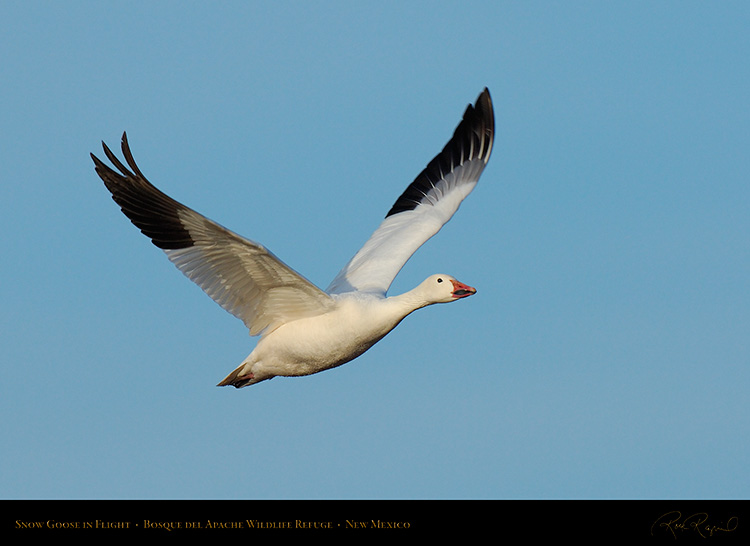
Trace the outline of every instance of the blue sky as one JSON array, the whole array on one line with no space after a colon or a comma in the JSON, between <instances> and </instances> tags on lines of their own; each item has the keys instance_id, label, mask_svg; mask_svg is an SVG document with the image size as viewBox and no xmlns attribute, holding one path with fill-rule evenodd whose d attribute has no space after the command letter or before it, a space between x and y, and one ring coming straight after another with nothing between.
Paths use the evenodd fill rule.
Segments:
<instances>
[{"instance_id":1,"label":"blue sky","mask_svg":"<svg viewBox=\"0 0 750 546\"><path fill-rule=\"evenodd\" d=\"M394 499L747 498L750 494L750 290L750 102L750 10L744 2L4 2L0 8L0 180L3 274L0 494L1 498L203 499ZM280 378L238 391L214 386L255 347L245 328L181 275L122 215L93 171L89 155L104 139L114 150L124 129L141 169L159 188L211 218L262 244L323 288L376 227L401 191L448 140L467 104L489 86L496 110L496 147L479 185L449 224L413 257L392 286L392 294L408 290L432 272L449 273L478 288L478 295L450 306L434 306L415 313L368 353L343 367L306 378Z\"/></svg>"}]
</instances>

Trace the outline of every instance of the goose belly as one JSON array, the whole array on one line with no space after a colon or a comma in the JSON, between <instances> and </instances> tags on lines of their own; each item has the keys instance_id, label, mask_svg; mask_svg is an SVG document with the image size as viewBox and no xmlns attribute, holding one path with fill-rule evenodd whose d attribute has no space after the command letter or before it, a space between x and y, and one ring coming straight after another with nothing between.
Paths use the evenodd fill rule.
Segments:
<instances>
[{"instance_id":1,"label":"goose belly","mask_svg":"<svg viewBox=\"0 0 750 546\"><path fill-rule=\"evenodd\" d=\"M390 321L373 322L372 317L349 316L344 319L334 313L329 316L325 315L308 319L301 319L281 326L261 340L256 349L259 363L265 371L274 375L307 375L335 367L343 364L361 355L386 335L397 323Z\"/></svg>"}]
</instances>

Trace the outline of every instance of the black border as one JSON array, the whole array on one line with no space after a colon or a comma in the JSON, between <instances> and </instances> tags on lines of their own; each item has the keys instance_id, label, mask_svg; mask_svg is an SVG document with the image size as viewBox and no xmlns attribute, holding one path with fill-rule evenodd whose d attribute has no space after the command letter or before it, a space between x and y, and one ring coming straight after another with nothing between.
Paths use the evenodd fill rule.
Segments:
<instances>
[{"instance_id":1,"label":"black border","mask_svg":"<svg viewBox=\"0 0 750 546\"><path fill-rule=\"evenodd\" d=\"M2 502L1 534L18 540L61 539L69 535L99 541L117 536L159 539L195 535L200 537L277 538L315 534L327 539L352 541L369 534L382 539L398 536L425 537L475 536L508 539L590 540L605 541L631 539L641 541L656 540L671 543L699 540L705 543L750 543L750 502L742 500L664 500L632 501L628 500L518 501L505 500L489 501L455 500L395 501L353 500L307 501L263 500L221 501L53 500L7 500Z\"/></svg>"}]
</instances>

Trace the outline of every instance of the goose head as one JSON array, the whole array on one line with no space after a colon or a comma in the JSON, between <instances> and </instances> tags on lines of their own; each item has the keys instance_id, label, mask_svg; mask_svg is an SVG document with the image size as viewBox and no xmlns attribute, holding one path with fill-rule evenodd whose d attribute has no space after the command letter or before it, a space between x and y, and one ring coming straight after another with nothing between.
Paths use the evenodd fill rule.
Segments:
<instances>
[{"instance_id":1,"label":"goose head","mask_svg":"<svg viewBox=\"0 0 750 546\"><path fill-rule=\"evenodd\" d=\"M452 276L443 274L436 274L429 277L422 282L419 288L424 298L430 303L446 303L470 296L476 293L476 289L460 282Z\"/></svg>"}]
</instances>

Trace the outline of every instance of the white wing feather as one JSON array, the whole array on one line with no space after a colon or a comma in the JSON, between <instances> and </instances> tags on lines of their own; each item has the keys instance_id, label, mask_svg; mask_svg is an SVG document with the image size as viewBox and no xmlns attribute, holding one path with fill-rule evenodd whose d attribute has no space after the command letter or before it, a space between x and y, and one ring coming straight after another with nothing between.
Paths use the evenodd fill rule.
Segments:
<instances>
[{"instance_id":1,"label":"white wing feather","mask_svg":"<svg viewBox=\"0 0 750 546\"><path fill-rule=\"evenodd\" d=\"M180 211L180 217L195 242L194 246L181 249L165 249L166 256L189 278L198 285L223 308L243 321L253 336L272 331L282 324L299 319L319 315L331 309L335 303L330 297L279 259L262 245L238 236L191 210Z\"/></svg>"}]
</instances>

